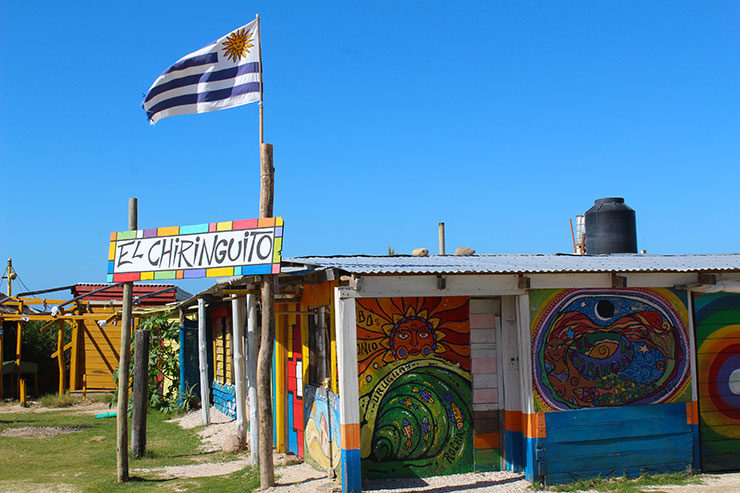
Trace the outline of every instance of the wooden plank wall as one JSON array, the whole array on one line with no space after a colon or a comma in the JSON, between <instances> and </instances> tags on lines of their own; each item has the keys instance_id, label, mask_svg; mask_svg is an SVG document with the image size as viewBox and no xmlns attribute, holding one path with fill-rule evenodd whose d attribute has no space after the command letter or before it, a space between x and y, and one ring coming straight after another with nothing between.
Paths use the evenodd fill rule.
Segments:
<instances>
[{"instance_id":1,"label":"wooden plank wall","mask_svg":"<svg viewBox=\"0 0 740 493\"><path fill-rule=\"evenodd\" d=\"M471 370L473 381L474 461L476 471L488 471L501 470L501 442L499 424L499 372L496 348L496 318L500 316L500 299L470 299Z\"/></svg>"},{"instance_id":2,"label":"wooden plank wall","mask_svg":"<svg viewBox=\"0 0 740 493\"><path fill-rule=\"evenodd\" d=\"M88 390L114 390L113 373L118 364L119 358L121 332L120 320L115 326L112 322L101 328L94 320L84 320L83 327L84 369L86 376L86 385Z\"/></svg>"},{"instance_id":3,"label":"wooden plank wall","mask_svg":"<svg viewBox=\"0 0 740 493\"><path fill-rule=\"evenodd\" d=\"M672 403L667 404L586 409L545 413L546 427L546 436L538 439L535 460L535 477L544 480L546 484L570 482L585 477L626 475L633 477L645 472L651 473L684 471L691 466L693 454L693 432L687 418L687 403Z\"/></svg>"}]
</instances>

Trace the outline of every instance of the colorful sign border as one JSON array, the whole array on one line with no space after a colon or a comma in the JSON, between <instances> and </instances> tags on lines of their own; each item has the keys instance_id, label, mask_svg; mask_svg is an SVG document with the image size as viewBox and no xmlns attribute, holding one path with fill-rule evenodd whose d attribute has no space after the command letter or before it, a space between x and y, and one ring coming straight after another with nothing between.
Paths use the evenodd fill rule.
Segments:
<instances>
[{"instance_id":1,"label":"colorful sign border","mask_svg":"<svg viewBox=\"0 0 740 493\"><path fill-rule=\"evenodd\" d=\"M109 248L107 282L119 282L165 280L238 276L245 275L280 274L284 222L282 216L273 218L266 218L204 223L195 225L163 227L149 229L115 232L111 233ZM189 234L244 230L256 228L274 228L274 242L272 263L257 265L247 265L231 267L196 268L188 269L153 271L125 273L114 273L114 265L116 242L122 240L129 240L145 238L175 236Z\"/></svg>"}]
</instances>

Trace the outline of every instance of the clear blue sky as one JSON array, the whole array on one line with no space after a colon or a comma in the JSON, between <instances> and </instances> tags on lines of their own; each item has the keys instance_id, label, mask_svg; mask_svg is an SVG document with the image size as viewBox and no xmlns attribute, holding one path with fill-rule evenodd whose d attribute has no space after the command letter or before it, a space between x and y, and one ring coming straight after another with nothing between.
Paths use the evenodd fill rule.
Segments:
<instances>
[{"instance_id":1,"label":"clear blue sky","mask_svg":"<svg viewBox=\"0 0 740 493\"><path fill-rule=\"evenodd\" d=\"M265 94L265 137L275 146L276 214L286 218L284 256L343 254L386 254L389 244L400 254L421 246L437 251L437 222L446 222L448 251L465 244L480 253L571 252L568 219L588 209L599 196L623 196L637 214L638 247L652 253L711 253L740 251L740 165L740 4L734 2L303 2L4 2L0 6L0 260L10 257L28 288L37 289L77 282L104 282L109 232L126 229L128 197L139 198L139 226L145 228L257 217L258 213L258 108L256 104L206 114L169 117L150 127L141 108L142 96L159 74L176 60L261 15ZM184 282L184 288L195 293L213 281Z\"/></svg>"}]
</instances>

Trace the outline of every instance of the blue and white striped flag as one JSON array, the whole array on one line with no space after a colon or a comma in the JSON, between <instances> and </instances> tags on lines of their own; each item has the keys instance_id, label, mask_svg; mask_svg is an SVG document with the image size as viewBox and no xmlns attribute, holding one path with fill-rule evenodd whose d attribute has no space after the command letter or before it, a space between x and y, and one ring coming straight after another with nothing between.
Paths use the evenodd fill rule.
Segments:
<instances>
[{"instance_id":1,"label":"blue and white striped flag","mask_svg":"<svg viewBox=\"0 0 740 493\"><path fill-rule=\"evenodd\" d=\"M152 125L162 118L174 115L208 112L237 106L261 100L262 82L258 18L251 22L233 31L207 46L183 57L159 76L146 94L143 106Z\"/></svg>"}]
</instances>

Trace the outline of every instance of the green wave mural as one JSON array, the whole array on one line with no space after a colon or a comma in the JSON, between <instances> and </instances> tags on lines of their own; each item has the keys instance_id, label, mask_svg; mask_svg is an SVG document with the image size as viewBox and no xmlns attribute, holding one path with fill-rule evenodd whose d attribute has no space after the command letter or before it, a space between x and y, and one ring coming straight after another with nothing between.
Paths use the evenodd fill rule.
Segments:
<instances>
[{"instance_id":1,"label":"green wave mural","mask_svg":"<svg viewBox=\"0 0 740 493\"><path fill-rule=\"evenodd\" d=\"M473 467L473 438L471 377L469 371L469 328L467 320L467 299L407 298L366 300L358 302L358 344L360 354L366 356L359 361L362 474L364 478L394 477L423 477L472 471ZM398 337L399 342L393 340L394 334L412 333L409 338ZM378 342L377 333L388 334L387 339ZM395 348L408 349L402 354L400 349L393 354Z\"/></svg>"}]
</instances>

